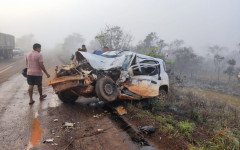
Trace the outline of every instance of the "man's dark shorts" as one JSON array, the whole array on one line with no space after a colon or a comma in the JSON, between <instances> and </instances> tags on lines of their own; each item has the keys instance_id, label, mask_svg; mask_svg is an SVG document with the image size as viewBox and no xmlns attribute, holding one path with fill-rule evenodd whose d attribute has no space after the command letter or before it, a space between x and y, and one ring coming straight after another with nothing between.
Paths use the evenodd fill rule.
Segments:
<instances>
[{"instance_id":1,"label":"man's dark shorts","mask_svg":"<svg viewBox=\"0 0 240 150\"><path fill-rule=\"evenodd\" d=\"M27 75L27 81L29 85L42 85L42 76L35 76Z\"/></svg>"}]
</instances>

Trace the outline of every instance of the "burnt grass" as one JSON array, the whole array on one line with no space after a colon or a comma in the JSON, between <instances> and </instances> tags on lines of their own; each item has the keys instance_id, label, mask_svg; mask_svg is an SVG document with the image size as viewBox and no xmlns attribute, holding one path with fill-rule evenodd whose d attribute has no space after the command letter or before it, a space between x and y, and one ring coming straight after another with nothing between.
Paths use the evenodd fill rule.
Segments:
<instances>
[{"instance_id":1,"label":"burnt grass","mask_svg":"<svg viewBox=\"0 0 240 150\"><path fill-rule=\"evenodd\" d=\"M184 87L197 88L213 91L221 93L226 94L237 96L240 96L240 80L236 80L224 81L220 80L219 82L216 80L207 79L203 79L195 77L191 77L193 78L188 78L183 80L183 83Z\"/></svg>"},{"instance_id":2,"label":"burnt grass","mask_svg":"<svg viewBox=\"0 0 240 150\"><path fill-rule=\"evenodd\" d=\"M173 86L168 95L168 99L164 102L161 102L156 99L149 99L138 101L124 101L122 104L127 108L128 114L123 116L137 129L143 126L153 126L156 128L156 132L150 135L145 134L144 136L158 148L161 149L188 149L192 147L195 147L207 149L230 149L235 146L239 150L240 126L240 113L239 109L224 102L218 101L218 99L207 99L197 96L190 92L188 93L183 93L175 88ZM225 136L230 139L235 139L239 142L227 141L223 136ZM227 135L222 135L222 131L227 129ZM219 132L220 136L216 136Z\"/></svg>"}]
</instances>

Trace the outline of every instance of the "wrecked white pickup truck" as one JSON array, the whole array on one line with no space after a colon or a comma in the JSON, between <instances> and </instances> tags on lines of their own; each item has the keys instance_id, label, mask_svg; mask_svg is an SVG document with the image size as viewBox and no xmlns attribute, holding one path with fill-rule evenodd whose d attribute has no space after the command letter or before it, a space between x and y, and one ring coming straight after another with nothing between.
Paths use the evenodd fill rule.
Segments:
<instances>
[{"instance_id":1,"label":"wrecked white pickup truck","mask_svg":"<svg viewBox=\"0 0 240 150\"><path fill-rule=\"evenodd\" d=\"M141 99L157 97L161 100L165 100L169 89L169 81L167 73L165 71L165 65L163 60L140 54L128 51L110 51L104 53L100 55L91 54L86 52L79 52L77 58L78 62L79 62L77 67L63 66L60 69L57 65L55 72L55 77L53 80L49 81L49 85L51 85L61 101L68 103L76 101L79 96L90 97L96 96L101 100L108 102L114 101L118 99L133 100L141 100Z\"/></svg>"}]
</instances>

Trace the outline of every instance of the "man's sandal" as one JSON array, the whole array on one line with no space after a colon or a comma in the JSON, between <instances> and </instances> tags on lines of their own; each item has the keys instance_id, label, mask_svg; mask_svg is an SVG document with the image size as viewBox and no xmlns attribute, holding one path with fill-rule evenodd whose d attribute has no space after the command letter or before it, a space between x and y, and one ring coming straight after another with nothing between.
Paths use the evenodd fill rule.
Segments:
<instances>
[{"instance_id":1,"label":"man's sandal","mask_svg":"<svg viewBox=\"0 0 240 150\"><path fill-rule=\"evenodd\" d=\"M43 96L38 99L43 100L44 100L45 97L46 99L47 95L45 93Z\"/></svg>"},{"instance_id":2,"label":"man's sandal","mask_svg":"<svg viewBox=\"0 0 240 150\"><path fill-rule=\"evenodd\" d=\"M28 104L31 105L35 103L35 101L33 101Z\"/></svg>"}]
</instances>

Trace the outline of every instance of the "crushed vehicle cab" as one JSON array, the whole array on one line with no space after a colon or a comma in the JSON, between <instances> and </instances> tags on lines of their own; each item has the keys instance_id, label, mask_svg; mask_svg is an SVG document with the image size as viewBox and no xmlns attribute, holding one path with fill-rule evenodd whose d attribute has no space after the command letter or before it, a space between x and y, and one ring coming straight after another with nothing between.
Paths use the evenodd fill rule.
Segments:
<instances>
[{"instance_id":1,"label":"crushed vehicle cab","mask_svg":"<svg viewBox=\"0 0 240 150\"><path fill-rule=\"evenodd\" d=\"M165 70L165 65L162 59L152 57L136 53L129 51L110 51L104 53L100 55L91 54L86 52L79 52L77 57L78 63L78 67L62 66L57 66L55 70L55 77L53 80L49 81L49 85L51 85L61 101L69 103L75 101L79 96L90 97L96 96L101 100L108 102L114 101L118 99L139 100L149 98L157 97L161 100L165 101L169 88L169 79L167 74Z\"/></svg>"}]
</instances>

